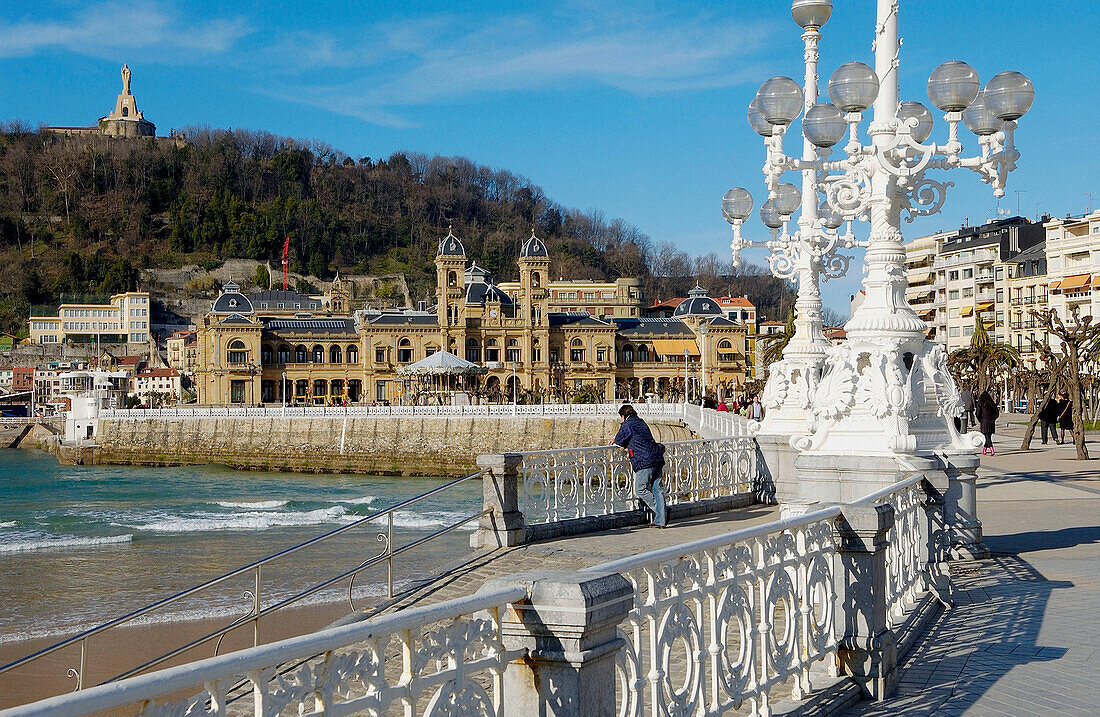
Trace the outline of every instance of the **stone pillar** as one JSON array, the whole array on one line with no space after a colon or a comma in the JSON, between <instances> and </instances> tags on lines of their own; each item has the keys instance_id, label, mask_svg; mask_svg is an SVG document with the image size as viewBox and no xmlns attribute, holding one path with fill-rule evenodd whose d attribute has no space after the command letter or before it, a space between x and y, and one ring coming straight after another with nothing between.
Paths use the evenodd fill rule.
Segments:
<instances>
[{"instance_id":1,"label":"stone pillar","mask_svg":"<svg viewBox=\"0 0 1100 717\"><path fill-rule=\"evenodd\" d=\"M886 561L887 535L895 520L893 507L887 504L872 506L844 506L842 515L837 522L839 563L835 574L836 608L838 631L838 662L841 670L859 684L866 697L881 701L896 691L898 682L896 644L896 636L887 623L888 607L886 601L887 570Z\"/></svg>"},{"instance_id":2,"label":"stone pillar","mask_svg":"<svg viewBox=\"0 0 1100 717\"><path fill-rule=\"evenodd\" d=\"M982 525L978 517L976 495L976 475L978 459L974 457L973 466L958 460L947 467L943 471L947 477L947 487L944 493L944 509L950 556L955 559L981 559L988 558L990 554L983 540Z\"/></svg>"},{"instance_id":3,"label":"stone pillar","mask_svg":"<svg viewBox=\"0 0 1100 717\"><path fill-rule=\"evenodd\" d=\"M479 455L477 461L479 468L489 470L482 476L483 494L483 509L492 509L491 513L480 517L477 530L470 537L471 548L512 547L523 543L525 539L525 526L524 517L519 507L519 469L523 454L515 453Z\"/></svg>"},{"instance_id":4,"label":"stone pillar","mask_svg":"<svg viewBox=\"0 0 1100 717\"><path fill-rule=\"evenodd\" d=\"M612 717L618 713L615 703L616 674L615 660L624 643L617 633L617 626L626 618L634 603L633 585L618 573L576 573L565 571L533 571L487 581L482 589L487 590L518 583L529 586L530 602L513 605L502 620L502 633L506 649L526 649L526 655L510 663L504 675L504 702L507 714L546 717Z\"/></svg>"},{"instance_id":5,"label":"stone pillar","mask_svg":"<svg viewBox=\"0 0 1100 717\"><path fill-rule=\"evenodd\" d=\"M799 497L799 486L798 475L795 470L794 463L797 452L789 443L790 436L786 434L765 434L759 433L755 436L757 449L758 483L758 499L764 504L784 503L789 500Z\"/></svg>"}]
</instances>

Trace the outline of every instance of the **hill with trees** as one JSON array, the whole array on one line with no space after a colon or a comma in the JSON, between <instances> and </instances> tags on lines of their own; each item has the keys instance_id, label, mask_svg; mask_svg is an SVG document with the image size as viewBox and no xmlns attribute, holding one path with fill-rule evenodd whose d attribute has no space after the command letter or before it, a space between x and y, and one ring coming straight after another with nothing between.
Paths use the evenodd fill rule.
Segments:
<instances>
[{"instance_id":1,"label":"hill with trees","mask_svg":"<svg viewBox=\"0 0 1100 717\"><path fill-rule=\"evenodd\" d=\"M433 297L435 245L450 223L466 245L468 255L503 281L515 277L515 257L532 228L548 243L556 276L598 280L624 276L643 277L648 300L683 296L697 280L714 294L748 294L767 318L781 318L794 299L790 286L753 267L735 271L727 258L714 254L694 258L670 243L657 243L623 220L560 206L528 179L464 159L399 152L383 159L350 157L322 142L296 140L261 131L185 128L186 143L164 138L131 140L101 137L64 137L13 122L0 128L0 327L8 331L23 330L30 305L57 303L61 294L107 294L135 287L142 268L168 269L190 264L212 267L230 257L278 263L284 238L291 237L291 270L327 280L336 271L375 275L404 274L413 300Z\"/></svg>"}]
</instances>

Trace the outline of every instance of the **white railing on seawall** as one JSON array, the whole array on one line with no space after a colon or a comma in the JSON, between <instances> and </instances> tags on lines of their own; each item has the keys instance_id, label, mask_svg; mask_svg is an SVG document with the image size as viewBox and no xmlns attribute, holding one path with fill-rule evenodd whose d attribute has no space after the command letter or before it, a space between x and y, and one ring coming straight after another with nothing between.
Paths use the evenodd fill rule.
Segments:
<instances>
[{"instance_id":1,"label":"white railing on seawall","mask_svg":"<svg viewBox=\"0 0 1100 717\"><path fill-rule=\"evenodd\" d=\"M546 570L496 578L475 594L107 684L2 712L0 717L63 717L103 712L151 715L226 714L228 695L245 693L234 713L320 715L406 713L429 717L470 713L496 717L551 704L586 704L592 715L694 714L721 715L749 703L752 714L767 714L778 686L788 683L796 700L810 692L810 666L836 654L840 666L871 691L888 689L895 669L892 629L884 614L924 590L932 564L941 558L931 526L940 498L922 476L914 476L853 504L832 506L809 514L615 560L574 572ZM614 652L615 671L596 669L601 660ZM563 681L556 679L572 670L578 677Z\"/></svg>"},{"instance_id":2,"label":"white railing on seawall","mask_svg":"<svg viewBox=\"0 0 1100 717\"><path fill-rule=\"evenodd\" d=\"M526 525L550 523L577 518L606 515L633 510L637 505L636 490L628 452L617 446L608 445L571 449L558 449L524 452L518 471L522 494L520 505ZM757 487L756 448L752 438L741 437L667 442L662 482L667 503L671 505L752 493Z\"/></svg>"}]
</instances>

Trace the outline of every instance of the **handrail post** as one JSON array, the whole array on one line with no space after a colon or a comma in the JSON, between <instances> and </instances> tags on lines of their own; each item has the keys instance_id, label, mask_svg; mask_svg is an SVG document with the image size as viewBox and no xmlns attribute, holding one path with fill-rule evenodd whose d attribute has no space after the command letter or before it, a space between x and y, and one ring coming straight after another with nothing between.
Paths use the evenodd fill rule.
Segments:
<instances>
[{"instance_id":1,"label":"handrail post","mask_svg":"<svg viewBox=\"0 0 1100 717\"><path fill-rule=\"evenodd\" d=\"M387 531L387 570L388 598L392 599L394 595L394 579L393 548L393 537L394 515L392 510L387 513L388 518Z\"/></svg>"},{"instance_id":2,"label":"handrail post","mask_svg":"<svg viewBox=\"0 0 1100 717\"><path fill-rule=\"evenodd\" d=\"M259 619L261 607L261 601L262 565L257 565L254 578L253 615L254 613L253 626L254 647L259 644Z\"/></svg>"},{"instance_id":3,"label":"handrail post","mask_svg":"<svg viewBox=\"0 0 1100 717\"><path fill-rule=\"evenodd\" d=\"M877 505L845 505L836 524L839 563L835 572L836 612L838 645L837 658L841 670L851 676L868 698L882 700L894 693L898 684L896 637L888 623L887 586L888 577L886 559L889 533L895 522L895 512L892 505L884 503Z\"/></svg>"},{"instance_id":4,"label":"handrail post","mask_svg":"<svg viewBox=\"0 0 1100 717\"><path fill-rule=\"evenodd\" d=\"M519 469L524 457L519 453L479 455L477 461L479 468L486 470L482 477L483 493L483 510L492 510L480 518L477 529L470 538L471 548L513 547L525 542L525 520L519 504L520 498Z\"/></svg>"},{"instance_id":5,"label":"handrail post","mask_svg":"<svg viewBox=\"0 0 1100 717\"><path fill-rule=\"evenodd\" d=\"M509 663L504 674L503 695L508 714L553 717L612 717L618 713L615 702L616 658L625 645L617 628L628 616L635 599L633 585L619 573L581 573L547 570L522 573L487 581L480 591L519 584L528 586L528 602L515 604L502 615L501 632L506 650L526 650L526 655Z\"/></svg>"}]
</instances>

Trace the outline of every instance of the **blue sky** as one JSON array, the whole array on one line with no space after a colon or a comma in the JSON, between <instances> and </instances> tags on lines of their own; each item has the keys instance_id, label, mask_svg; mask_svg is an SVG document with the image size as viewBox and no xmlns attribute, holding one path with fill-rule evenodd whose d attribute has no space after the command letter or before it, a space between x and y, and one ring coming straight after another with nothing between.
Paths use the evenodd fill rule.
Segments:
<instances>
[{"instance_id":1,"label":"blue sky","mask_svg":"<svg viewBox=\"0 0 1100 717\"><path fill-rule=\"evenodd\" d=\"M732 185L746 186L762 200L762 144L745 122L745 109L761 82L775 74L802 78L801 39L786 0L751 2L468 2L266 2L39 0L0 8L0 118L62 125L91 124L113 106L123 61L133 69L133 89L140 107L161 133L190 124L264 129L283 135L321 139L354 156L384 157L398 150L457 155L527 176L559 203L631 221L656 242L671 241L693 253L728 253L729 229L719 214L720 197ZM927 74L944 59L961 59L973 64L984 81L1002 69L1020 69L1036 83L1037 101L1016 134L1022 157L1000 205L972 172L937 173L955 183L942 213L903 227L908 237L988 219L1000 209L1033 217L1040 212L1062 215L1100 206L1095 166L1100 86L1100 55L1094 44L1095 5L1084 1L1052 3L1035 0L901 0L902 98L924 101ZM872 63L874 0L836 0L833 19L824 27L821 64L822 88L835 67L851 58ZM848 295L858 289L862 269L855 263L848 277L825 285L826 304L846 314ZM764 239L763 226L753 220L747 234ZM938 118L935 139L947 136ZM759 249L747 258L762 265ZM977 144L963 131L968 150ZM787 151L801 151L793 137Z\"/></svg>"}]
</instances>

